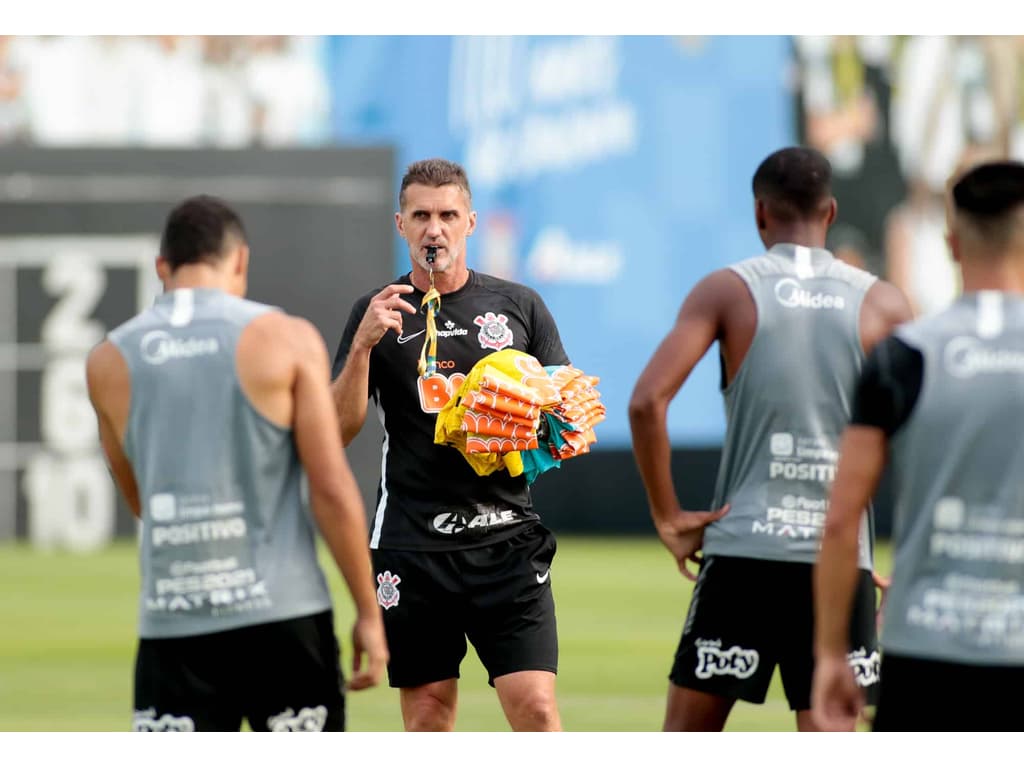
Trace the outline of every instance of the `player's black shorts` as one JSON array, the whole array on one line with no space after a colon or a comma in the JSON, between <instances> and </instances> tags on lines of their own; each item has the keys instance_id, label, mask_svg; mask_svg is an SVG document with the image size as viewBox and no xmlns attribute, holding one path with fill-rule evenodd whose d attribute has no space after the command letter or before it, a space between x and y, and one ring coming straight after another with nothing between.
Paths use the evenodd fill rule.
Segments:
<instances>
[{"instance_id":1,"label":"player's black shorts","mask_svg":"<svg viewBox=\"0 0 1024 768\"><path fill-rule=\"evenodd\" d=\"M775 666L779 666L785 693L792 710L809 710L813 663L813 623L812 564L716 556L707 558L702 565L670 676L675 685L727 697L761 704L765 699ZM875 699L880 664L875 625L875 592L870 571L860 571L851 624L851 666L870 703Z\"/></svg>"},{"instance_id":2,"label":"player's black shorts","mask_svg":"<svg viewBox=\"0 0 1024 768\"><path fill-rule=\"evenodd\" d=\"M1024 712L1018 702L1019 692L1024 689L1024 666L986 666L961 664L916 658L885 652L882 662L882 680L873 728L878 731L1024 731Z\"/></svg>"},{"instance_id":3,"label":"player's black shorts","mask_svg":"<svg viewBox=\"0 0 1024 768\"><path fill-rule=\"evenodd\" d=\"M372 555L390 654L388 669L390 687L406 688L458 677L460 664L467 652L467 636L488 672L490 684L501 675L528 670L557 671L558 652L556 624L550 569L556 550L554 535L540 524L534 524L508 539L483 547L443 552L396 550L373 550Z\"/></svg>"},{"instance_id":4,"label":"player's black shorts","mask_svg":"<svg viewBox=\"0 0 1024 768\"><path fill-rule=\"evenodd\" d=\"M342 731L345 725L345 706L338 644L334 631L331 611L319 614L214 633L176 638L140 639L136 660L133 731L239 731L244 717L254 731Z\"/></svg>"}]
</instances>

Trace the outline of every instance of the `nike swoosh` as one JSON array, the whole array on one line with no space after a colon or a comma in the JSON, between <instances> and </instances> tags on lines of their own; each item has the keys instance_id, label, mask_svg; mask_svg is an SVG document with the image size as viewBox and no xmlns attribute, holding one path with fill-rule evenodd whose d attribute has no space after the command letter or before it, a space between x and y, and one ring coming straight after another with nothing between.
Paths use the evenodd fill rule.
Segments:
<instances>
[{"instance_id":1,"label":"nike swoosh","mask_svg":"<svg viewBox=\"0 0 1024 768\"><path fill-rule=\"evenodd\" d=\"M538 584L543 584L548 580L550 573L550 569L541 574L539 573L536 574L536 579Z\"/></svg>"},{"instance_id":2,"label":"nike swoosh","mask_svg":"<svg viewBox=\"0 0 1024 768\"><path fill-rule=\"evenodd\" d=\"M403 344L425 333L426 328L418 332L407 336L401 334L397 339L398 344Z\"/></svg>"}]
</instances>

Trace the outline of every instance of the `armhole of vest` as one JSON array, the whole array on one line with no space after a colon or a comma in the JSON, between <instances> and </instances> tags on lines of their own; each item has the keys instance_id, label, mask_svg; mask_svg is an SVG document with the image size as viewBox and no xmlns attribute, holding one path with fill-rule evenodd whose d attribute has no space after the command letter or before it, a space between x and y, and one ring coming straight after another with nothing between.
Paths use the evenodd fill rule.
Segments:
<instances>
[{"instance_id":1,"label":"armhole of vest","mask_svg":"<svg viewBox=\"0 0 1024 768\"><path fill-rule=\"evenodd\" d=\"M129 409L124 431L121 441L121 448L126 457L134 465L133 456L134 452L133 427L137 404L136 392L137 388L131 358L127 353L124 344L120 341L122 335L115 330L106 335L105 340L109 341L121 355L128 371L130 392L129 397Z\"/></svg>"},{"instance_id":2,"label":"armhole of vest","mask_svg":"<svg viewBox=\"0 0 1024 768\"><path fill-rule=\"evenodd\" d=\"M242 384L240 371L238 365L238 347L242 333L247 329L252 322L272 312L278 312L285 313L280 308L269 305L262 305L263 309L250 315L239 327L232 340L231 360L235 383L239 396L247 409L262 423L272 428L277 432L283 435L289 435L294 433L293 426L283 426L272 421L263 414L259 410L248 396Z\"/></svg>"},{"instance_id":3,"label":"armhole of vest","mask_svg":"<svg viewBox=\"0 0 1024 768\"><path fill-rule=\"evenodd\" d=\"M861 331L861 321L867 298L869 292L879 281L877 277L866 272L864 275L858 275L857 284L850 280L850 283L855 289L860 288L857 309L853 316L855 342L861 356L862 365L867 357L864 347L863 339Z\"/></svg>"},{"instance_id":4,"label":"armhole of vest","mask_svg":"<svg viewBox=\"0 0 1024 768\"><path fill-rule=\"evenodd\" d=\"M747 261L731 265L727 268L740 278L754 307L755 315L755 326L752 338L741 363L734 375L725 387L720 388L720 392L723 397L727 396L733 389L747 367L747 363L756 344L760 334L762 314L762 308L756 288L753 282L754 277L762 277L752 266L751 262L757 261L757 257ZM719 349L718 361L720 373L724 365L720 347Z\"/></svg>"}]
</instances>

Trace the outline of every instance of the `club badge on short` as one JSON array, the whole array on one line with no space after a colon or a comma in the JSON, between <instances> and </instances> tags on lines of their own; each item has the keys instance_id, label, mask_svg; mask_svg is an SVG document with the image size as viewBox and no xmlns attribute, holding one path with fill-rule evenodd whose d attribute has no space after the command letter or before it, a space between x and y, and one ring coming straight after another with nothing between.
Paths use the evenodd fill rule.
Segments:
<instances>
[{"instance_id":1,"label":"club badge on short","mask_svg":"<svg viewBox=\"0 0 1024 768\"><path fill-rule=\"evenodd\" d=\"M496 315L492 312L486 312L485 314L476 316L473 322L480 327L478 339L483 349L501 350L513 344L513 333L507 324L509 319L503 314Z\"/></svg>"},{"instance_id":2,"label":"club badge on short","mask_svg":"<svg viewBox=\"0 0 1024 768\"><path fill-rule=\"evenodd\" d=\"M386 570L382 573L377 574L376 578L379 585L376 592L379 605L385 610L398 605L400 596L397 586L401 581L400 577Z\"/></svg>"}]
</instances>

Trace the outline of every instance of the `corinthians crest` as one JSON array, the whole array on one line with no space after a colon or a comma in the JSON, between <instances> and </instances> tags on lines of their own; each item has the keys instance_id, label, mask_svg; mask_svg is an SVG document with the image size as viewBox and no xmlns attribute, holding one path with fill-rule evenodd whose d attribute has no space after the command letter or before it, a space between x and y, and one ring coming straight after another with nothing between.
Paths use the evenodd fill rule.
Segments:
<instances>
[{"instance_id":1,"label":"corinthians crest","mask_svg":"<svg viewBox=\"0 0 1024 768\"><path fill-rule=\"evenodd\" d=\"M377 574L376 578L379 586L376 593L379 605L385 610L398 605L399 601L400 595L397 585L401 582L401 578L397 575L393 575L387 570L382 573Z\"/></svg>"},{"instance_id":2,"label":"corinthians crest","mask_svg":"<svg viewBox=\"0 0 1024 768\"><path fill-rule=\"evenodd\" d=\"M474 318L474 323L481 327L477 337L483 348L498 351L511 345L513 341L513 335L511 329L507 326L508 318L503 314L496 315L492 312L487 312Z\"/></svg>"}]
</instances>

